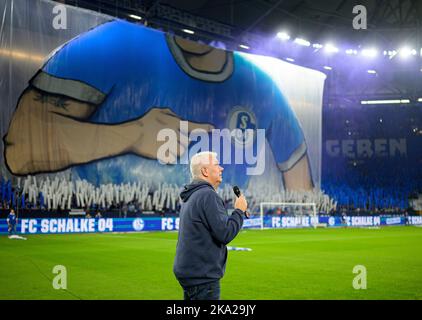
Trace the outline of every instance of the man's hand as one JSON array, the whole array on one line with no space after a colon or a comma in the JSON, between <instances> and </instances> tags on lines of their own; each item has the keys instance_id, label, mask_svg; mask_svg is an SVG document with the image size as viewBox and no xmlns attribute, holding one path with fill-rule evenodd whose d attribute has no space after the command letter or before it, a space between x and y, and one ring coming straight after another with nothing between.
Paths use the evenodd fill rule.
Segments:
<instances>
[{"instance_id":1,"label":"man's hand","mask_svg":"<svg viewBox=\"0 0 422 320\"><path fill-rule=\"evenodd\" d=\"M239 195L241 196L237 198L234 205L235 209L239 209L244 212L246 212L247 208L247 202L244 196L245 195Z\"/></svg>"},{"instance_id":2,"label":"man's hand","mask_svg":"<svg viewBox=\"0 0 422 320\"><path fill-rule=\"evenodd\" d=\"M183 155L188 148L189 140L187 136L180 132L180 121L184 121L181 118L168 108L152 108L141 118L135 121L133 125L138 126L138 138L130 150L137 154L148 158L161 160L162 162L171 164L176 162L177 158ZM164 159L158 152L161 145L168 142L166 141L159 141L158 136L159 132L164 129L170 130L176 133L177 139L176 154L165 155L168 159ZM203 123L188 122L188 133L196 129L201 129L208 133L214 128L211 124Z\"/></svg>"},{"instance_id":3,"label":"man's hand","mask_svg":"<svg viewBox=\"0 0 422 320\"><path fill-rule=\"evenodd\" d=\"M133 120L121 123L100 124L89 122L89 116L102 105L93 106L68 97L65 102L61 101L49 94L41 94L36 90L28 88L19 100L17 108L12 118L8 132L4 138L5 144L5 159L9 169L12 173L22 175L34 174L40 172L51 172L61 170L70 166L82 164L105 158L110 158L129 153L152 159L158 159L162 163L175 163L178 157L185 153L189 143L188 134L195 129L202 129L208 132L214 127L210 124L189 122L187 132L180 132L180 123L182 119L168 108L153 108L141 117ZM172 130L175 142L175 147L169 146L169 141L158 141L158 132L167 139L162 129ZM159 154L160 149L164 149L165 155ZM168 148L159 148L163 145Z\"/></svg>"}]
</instances>

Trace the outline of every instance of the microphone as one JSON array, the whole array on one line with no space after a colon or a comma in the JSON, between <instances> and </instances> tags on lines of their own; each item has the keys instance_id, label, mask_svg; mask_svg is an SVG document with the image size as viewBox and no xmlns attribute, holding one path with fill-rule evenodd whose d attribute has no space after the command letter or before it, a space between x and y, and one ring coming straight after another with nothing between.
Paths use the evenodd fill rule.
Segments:
<instances>
[{"instance_id":1,"label":"microphone","mask_svg":"<svg viewBox=\"0 0 422 320\"><path fill-rule=\"evenodd\" d=\"M241 193L239 187L237 186L233 186L233 191L237 197L240 197Z\"/></svg>"},{"instance_id":2,"label":"microphone","mask_svg":"<svg viewBox=\"0 0 422 320\"><path fill-rule=\"evenodd\" d=\"M233 186L233 191L237 197L240 197L241 196L241 192L238 186ZM245 213L246 218L249 218L250 216L250 215L246 210Z\"/></svg>"}]
</instances>

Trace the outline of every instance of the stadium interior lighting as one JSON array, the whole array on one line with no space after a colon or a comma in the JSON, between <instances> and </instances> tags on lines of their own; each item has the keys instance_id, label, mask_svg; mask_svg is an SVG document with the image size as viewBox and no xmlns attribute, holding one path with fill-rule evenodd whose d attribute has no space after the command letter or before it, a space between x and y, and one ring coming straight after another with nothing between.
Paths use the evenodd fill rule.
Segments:
<instances>
[{"instance_id":1,"label":"stadium interior lighting","mask_svg":"<svg viewBox=\"0 0 422 320\"><path fill-rule=\"evenodd\" d=\"M325 52L330 53L336 53L340 50L339 49L331 44L326 44L325 47Z\"/></svg>"},{"instance_id":2,"label":"stadium interior lighting","mask_svg":"<svg viewBox=\"0 0 422 320\"><path fill-rule=\"evenodd\" d=\"M242 44L240 44L239 47L245 49L249 50L251 48L249 46Z\"/></svg>"},{"instance_id":3,"label":"stadium interior lighting","mask_svg":"<svg viewBox=\"0 0 422 320\"><path fill-rule=\"evenodd\" d=\"M294 43L298 44L299 45L306 46L310 46L310 42L304 39L300 38L296 38L294 41Z\"/></svg>"},{"instance_id":4,"label":"stadium interior lighting","mask_svg":"<svg viewBox=\"0 0 422 320\"><path fill-rule=\"evenodd\" d=\"M361 52L362 55L366 57L375 57L378 53L376 49L363 49Z\"/></svg>"},{"instance_id":5,"label":"stadium interior lighting","mask_svg":"<svg viewBox=\"0 0 422 320\"><path fill-rule=\"evenodd\" d=\"M142 17L138 16L139 15L130 14L129 17L130 17L137 20L142 20Z\"/></svg>"},{"instance_id":6,"label":"stadium interior lighting","mask_svg":"<svg viewBox=\"0 0 422 320\"><path fill-rule=\"evenodd\" d=\"M287 61L294 62L295 60L291 58L286 58Z\"/></svg>"},{"instance_id":7,"label":"stadium interior lighting","mask_svg":"<svg viewBox=\"0 0 422 320\"><path fill-rule=\"evenodd\" d=\"M377 73L376 70L368 70L366 71L370 74L376 74Z\"/></svg>"},{"instance_id":8,"label":"stadium interior lighting","mask_svg":"<svg viewBox=\"0 0 422 320\"><path fill-rule=\"evenodd\" d=\"M410 103L410 100L408 99L393 99L391 100L365 100L361 101L361 104L395 104L406 103Z\"/></svg>"},{"instance_id":9,"label":"stadium interior lighting","mask_svg":"<svg viewBox=\"0 0 422 320\"><path fill-rule=\"evenodd\" d=\"M402 58L406 58L410 56L411 55L416 55L416 53L417 53L415 49L411 49L407 47L404 47L399 50L399 53Z\"/></svg>"},{"instance_id":10,"label":"stadium interior lighting","mask_svg":"<svg viewBox=\"0 0 422 320\"><path fill-rule=\"evenodd\" d=\"M194 34L195 32L189 29L182 29L183 32L190 34Z\"/></svg>"},{"instance_id":11,"label":"stadium interior lighting","mask_svg":"<svg viewBox=\"0 0 422 320\"><path fill-rule=\"evenodd\" d=\"M418 102L422 102L422 98L418 98L417 102L418 100Z\"/></svg>"},{"instance_id":12,"label":"stadium interior lighting","mask_svg":"<svg viewBox=\"0 0 422 320\"><path fill-rule=\"evenodd\" d=\"M43 61L45 57L42 55L34 55L30 53L32 52L26 51L10 50L4 49L0 49L0 55L13 58L14 59L26 60L28 59L33 60L38 62L42 62Z\"/></svg>"},{"instance_id":13,"label":"stadium interior lighting","mask_svg":"<svg viewBox=\"0 0 422 320\"><path fill-rule=\"evenodd\" d=\"M346 52L346 54L351 55L356 55L357 54L357 50L352 49L348 49L344 52Z\"/></svg>"},{"instance_id":14,"label":"stadium interior lighting","mask_svg":"<svg viewBox=\"0 0 422 320\"><path fill-rule=\"evenodd\" d=\"M317 43L315 43L311 46L316 49L321 49L323 46L324 45Z\"/></svg>"},{"instance_id":15,"label":"stadium interior lighting","mask_svg":"<svg viewBox=\"0 0 422 320\"><path fill-rule=\"evenodd\" d=\"M290 36L285 32L278 32L277 35L278 38L284 41L289 40L290 38Z\"/></svg>"},{"instance_id":16,"label":"stadium interior lighting","mask_svg":"<svg viewBox=\"0 0 422 320\"><path fill-rule=\"evenodd\" d=\"M327 70L332 70L332 67L328 66L324 66L323 68Z\"/></svg>"},{"instance_id":17,"label":"stadium interior lighting","mask_svg":"<svg viewBox=\"0 0 422 320\"><path fill-rule=\"evenodd\" d=\"M389 59L392 59L396 54L397 56L397 52L398 51L394 50L389 51L391 50L387 51L388 57L389 55Z\"/></svg>"}]
</instances>

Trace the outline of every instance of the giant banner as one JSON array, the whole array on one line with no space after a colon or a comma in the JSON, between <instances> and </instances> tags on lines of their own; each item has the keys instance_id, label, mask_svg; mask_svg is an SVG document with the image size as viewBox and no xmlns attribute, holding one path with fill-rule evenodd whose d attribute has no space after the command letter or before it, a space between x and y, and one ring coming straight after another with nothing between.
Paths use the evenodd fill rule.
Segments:
<instances>
[{"instance_id":1,"label":"giant banner","mask_svg":"<svg viewBox=\"0 0 422 320\"><path fill-rule=\"evenodd\" d=\"M188 164L190 156L198 151L215 150L224 169L223 178L225 183L236 184L245 189L280 191L286 189L311 189L320 185L321 149L321 109L325 74L273 58L224 50L93 12L62 5L56 10L57 2L42 0L6 1L0 3L0 76L1 117L0 128L2 140L1 174L7 178L64 174L72 180L85 180L96 186L139 182L155 185L166 183L181 185L189 181L190 175ZM66 12L66 23L57 21L57 12Z\"/></svg>"},{"instance_id":2,"label":"giant banner","mask_svg":"<svg viewBox=\"0 0 422 320\"><path fill-rule=\"evenodd\" d=\"M399 208L403 210L413 205L411 198L416 199L422 188L422 172L421 168L422 158L422 121L422 105L414 105L403 107L395 105L368 105L356 106L351 103L341 108L326 108L324 112L323 138L324 144L322 155L323 163L322 169L323 175L322 189L342 205L373 210L381 208Z\"/></svg>"}]
</instances>

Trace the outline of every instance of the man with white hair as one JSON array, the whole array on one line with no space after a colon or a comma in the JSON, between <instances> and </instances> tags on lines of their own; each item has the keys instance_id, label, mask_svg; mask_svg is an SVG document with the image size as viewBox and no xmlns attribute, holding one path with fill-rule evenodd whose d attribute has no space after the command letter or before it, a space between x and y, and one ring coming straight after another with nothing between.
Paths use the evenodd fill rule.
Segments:
<instances>
[{"instance_id":1,"label":"man with white hair","mask_svg":"<svg viewBox=\"0 0 422 320\"><path fill-rule=\"evenodd\" d=\"M246 215L247 203L243 195L237 198L234 205L235 209L230 217L228 214L223 201L216 191L222 180L223 168L220 166L215 152L201 152L191 157L190 168L193 181L184 187L180 195L182 202L181 207L178 240L173 270L175 275L183 289L185 300L220 300L220 279L224 276L227 258L227 249L226 245L236 237L243 225L243 216Z\"/></svg>"}]
</instances>

